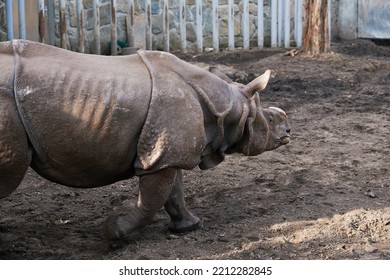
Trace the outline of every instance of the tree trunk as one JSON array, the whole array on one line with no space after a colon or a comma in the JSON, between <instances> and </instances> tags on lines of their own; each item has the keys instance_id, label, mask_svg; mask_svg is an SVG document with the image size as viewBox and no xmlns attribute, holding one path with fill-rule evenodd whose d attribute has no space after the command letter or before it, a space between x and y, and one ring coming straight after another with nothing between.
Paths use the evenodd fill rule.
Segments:
<instances>
[{"instance_id":1,"label":"tree trunk","mask_svg":"<svg viewBox=\"0 0 390 280\"><path fill-rule=\"evenodd\" d=\"M310 53L314 56L317 56L321 53L330 51L329 25L328 20L328 0L305 0L305 9L306 15L304 21L304 31L303 46L303 50Z\"/></svg>"}]
</instances>

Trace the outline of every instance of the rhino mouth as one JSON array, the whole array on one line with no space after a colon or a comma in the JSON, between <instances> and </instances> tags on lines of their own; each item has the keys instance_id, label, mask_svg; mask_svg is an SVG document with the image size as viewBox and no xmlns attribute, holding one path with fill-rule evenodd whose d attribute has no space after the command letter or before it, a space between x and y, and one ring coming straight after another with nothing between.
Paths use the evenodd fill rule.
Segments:
<instances>
[{"instance_id":1,"label":"rhino mouth","mask_svg":"<svg viewBox=\"0 0 390 280\"><path fill-rule=\"evenodd\" d=\"M280 141L282 145L285 145L289 143L290 141L290 137L288 136L284 136L280 138Z\"/></svg>"}]
</instances>

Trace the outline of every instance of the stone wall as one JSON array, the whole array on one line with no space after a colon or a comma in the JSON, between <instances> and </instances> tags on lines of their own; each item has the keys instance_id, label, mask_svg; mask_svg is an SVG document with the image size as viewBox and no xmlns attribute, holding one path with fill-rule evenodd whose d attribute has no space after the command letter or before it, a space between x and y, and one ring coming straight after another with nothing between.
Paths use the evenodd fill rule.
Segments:
<instances>
[{"instance_id":1,"label":"stone wall","mask_svg":"<svg viewBox=\"0 0 390 280\"><path fill-rule=\"evenodd\" d=\"M111 7L110 0L99 0L100 18L101 49L103 54L108 54L110 51L111 29L110 25L111 19ZM173 52L180 49L179 0L169 0L169 26L170 48ZM163 0L152 0L152 39L153 49L163 49L162 11ZM186 0L186 29L187 49L190 51L196 51L196 11L195 0ZM134 35L137 47L143 47L145 35L144 17L145 13L145 0L135 0L135 23L136 31ZM203 0L203 48L212 48L212 0ZM70 49L77 50L77 27L76 0L68 0L68 36L69 40L68 44ZM221 48L226 48L228 44L228 11L227 0L219 0L219 40ZM126 27L125 23L128 10L128 0L117 0L117 24L118 38L122 43L127 44ZM85 32L86 52L92 52L93 45L92 0L83 0L86 23ZM243 43L242 26L242 17L243 5L241 0L234 0L234 23L235 47L242 47ZM249 17L250 21L250 46L257 46L257 0L250 0L249 7L250 13ZM268 0L264 0L264 11L265 45L269 45L270 39L270 8ZM57 27L57 40L56 44L59 45L58 32ZM290 25L293 26L293 12ZM57 20L58 22L58 13L56 13Z\"/></svg>"}]
</instances>

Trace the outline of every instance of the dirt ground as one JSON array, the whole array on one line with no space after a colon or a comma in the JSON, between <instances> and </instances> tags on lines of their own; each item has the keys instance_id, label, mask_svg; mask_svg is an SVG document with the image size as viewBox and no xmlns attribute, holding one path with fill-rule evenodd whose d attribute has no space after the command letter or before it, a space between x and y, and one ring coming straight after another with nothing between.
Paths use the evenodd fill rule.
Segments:
<instances>
[{"instance_id":1,"label":"dirt ground","mask_svg":"<svg viewBox=\"0 0 390 280\"><path fill-rule=\"evenodd\" d=\"M285 110L289 117L292 130L292 142L288 145L256 157L228 156L225 161L214 169L206 171L194 170L185 172L185 191L187 204L205 222L202 229L184 234L173 234L167 230L168 216L162 209L152 224L110 249L102 234L101 226L107 215L113 211L127 207L135 202L137 190L137 179L122 181L106 187L85 190L68 188L45 180L30 170L19 188L11 196L0 201L0 259L390 259L390 45L377 45L370 41L359 40L332 44L332 52L315 59L302 53L296 56L283 56L284 50L252 51L188 56L184 58L201 66L216 65L235 79L246 83L269 68L278 71L262 95L263 107L278 106Z\"/></svg>"}]
</instances>

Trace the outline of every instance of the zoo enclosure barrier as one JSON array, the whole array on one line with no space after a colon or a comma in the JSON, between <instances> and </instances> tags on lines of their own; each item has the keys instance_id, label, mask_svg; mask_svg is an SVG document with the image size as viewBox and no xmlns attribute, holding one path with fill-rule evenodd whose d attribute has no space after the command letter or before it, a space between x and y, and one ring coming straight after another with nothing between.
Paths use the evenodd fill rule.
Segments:
<instances>
[{"instance_id":1,"label":"zoo enclosure barrier","mask_svg":"<svg viewBox=\"0 0 390 280\"><path fill-rule=\"evenodd\" d=\"M123 47L129 47L170 51L185 53L190 50L199 53L205 51L212 51L217 52L221 49L229 50L270 47L288 47L292 46L301 47L303 26L304 8L303 0L179 0L175 1L163 0L32 0L36 2L36 14L32 12L25 14L25 0L6 0L7 36L8 40L14 39L14 21L18 22L19 30L18 34L20 39L26 39L26 17L38 17L37 26L39 41L80 52L117 55ZM331 0L328 0L328 15L331 16ZM17 2L18 18L14 10Z\"/></svg>"}]
</instances>

